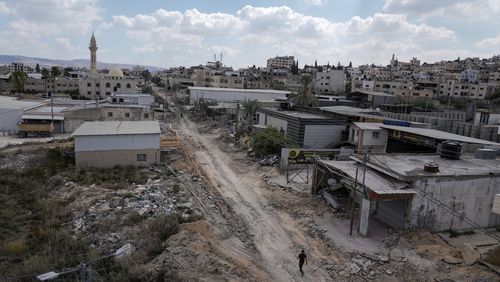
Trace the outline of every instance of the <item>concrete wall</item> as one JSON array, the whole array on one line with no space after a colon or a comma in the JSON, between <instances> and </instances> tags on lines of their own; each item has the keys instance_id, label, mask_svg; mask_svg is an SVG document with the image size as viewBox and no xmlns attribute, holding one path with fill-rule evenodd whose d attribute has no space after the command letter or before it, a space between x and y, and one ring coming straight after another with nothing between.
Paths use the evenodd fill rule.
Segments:
<instances>
[{"instance_id":1,"label":"concrete wall","mask_svg":"<svg viewBox=\"0 0 500 282\"><path fill-rule=\"evenodd\" d=\"M500 215L492 214L492 207L494 195L500 193L500 176L484 176L475 178L456 177L452 178L427 178L427 183L423 180L418 181L414 184L422 189L450 207L460 214L463 214L477 224L483 227L491 227L500 225ZM451 229L456 230L474 228L431 202L419 193L411 201L411 209L409 221L409 226L416 226L428 229L435 232L447 230Z\"/></svg>"},{"instance_id":2,"label":"concrete wall","mask_svg":"<svg viewBox=\"0 0 500 282\"><path fill-rule=\"evenodd\" d=\"M23 109L16 109L0 108L0 132L17 132L17 124L21 119L23 113Z\"/></svg>"},{"instance_id":3,"label":"concrete wall","mask_svg":"<svg viewBox=\"0 0 500 282\"><path fill-rule=\"evenodd\" d=\"M268 92L254 92L241 90L237 91L220 91L207 89L205 90L194 89L190 89L189 100L190 104L192 104L196 101L203 98L203 99L214 100L222 102L235 102L249 100L273 100L277 98L285 98L288 92L276 92L272 90Z\"/></svg>"},{"instance_id":4,"label":"concrete wall","mask_svg":"<svg viewBox=\"0 0 500 282\"><path fill-rule=\"evenodd\" d=\"M136 134L132 135L111 135L89 136L75 136L75 152L92 151L121 150L151 149L159 150L160 146L160 134Z\"/></svg>"},{"instance_id":5,"label":"concrete wall","mask_svg":"<svg viewBox=\"0 0 500 282\"><path fill-rule=\"evenodd\" d=\"M270 116L267 116L267 124L264 125L269 126L271 126L276 128L279 130L283 129L286 133L287 131L287 126L288 122L285 120L284 120Z\"/></svg>"},{"instance_id":6,"label":"concrete wall","mask_svg":"<svg viewBox=\"0 0 500 282\"><path fill-rule=\"evenodd\" d=\"M154 120L154 111L145 112L143 108L125 107L88 107L90 108L74 110L65 112L64 133L71 133L74 131L86 121L131 121L150 120ZM146 118L144 114L148 114ZM111 113L111 116L108 114Z\"/></svg>"},{"instance_id":7,"label":"concrete wall","mask_svg":"<svg viewBox=\"0 0 500 282\"><path fill-rule=\"evenodd\" d=\"M304 148L323 148L327 147L330 143L340 143L342 136L342 132L346 127L342 125L305 125L304 138L304 145L303 143Z\"/></svg>"},{"instance_id":8,"label":"concrete wall","mask_svg":"<svg viewBox=\"0 0 500 282\"><path fill-rule=\"evenodd\" d=\"M158 164L160 157L159 149L140 149L138 150L119 150L97 151L76 152L75 159L76 157L76 167L79 168L92 167L107 168L111 168L115 166L125 166L129 165L138 166L146 166ZM137 154L146 154L146 161L137 161Z\"/></svg>"}]
</instances>

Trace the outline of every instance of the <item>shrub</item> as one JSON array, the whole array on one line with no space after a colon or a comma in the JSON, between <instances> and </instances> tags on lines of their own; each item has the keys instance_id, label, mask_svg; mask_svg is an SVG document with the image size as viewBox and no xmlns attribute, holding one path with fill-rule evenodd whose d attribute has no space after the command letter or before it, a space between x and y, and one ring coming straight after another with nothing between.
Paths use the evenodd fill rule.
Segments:
<instances>
[{"instance_id":1,"label":"shrub","mask_svg":"<svg viewBox=\"0 0 500 282\"><path fill-rule=\"evenodd\" d=\"M8 255L15 256L19 256L25 253L28 249L24 239L17 239L15 240L6 242L3 244L3 248L4 252Z\"/></svg>"}]
</instances>

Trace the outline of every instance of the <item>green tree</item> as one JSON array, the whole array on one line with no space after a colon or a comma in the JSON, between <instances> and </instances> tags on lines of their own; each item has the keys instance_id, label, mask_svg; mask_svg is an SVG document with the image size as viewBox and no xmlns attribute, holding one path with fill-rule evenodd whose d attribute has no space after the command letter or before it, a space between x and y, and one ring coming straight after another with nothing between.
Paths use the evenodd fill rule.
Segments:
<instances>
[{"instance_id":1,"label":"green tree","mask_svg":"<svg viewBox=\"0 0 500 282\"><path fill-rule=\"evenodd\" d=\"M15 71L10 75L9 80L11 84L13 90L19 95L19 100L20 98L21 92L23 91L26 83L28 79L28 77L24 72L20 71Z\"/></svg>"},{"instance_id":2,"label":"green tree","mask_svg":"<svg viewBox=\"0 0 500 282\"><path fill-rule=\"evenodd\" d=\"M149 86L144 86L142 89L142 93L149 94L153 94L153 90L152 86L147 85Z\"/></svg>"},{"instance_id":3,"label":"green tree","mask_svg":"<svg viewBox=\"0 0 500 282\"><path fill-rule=\"evenodd\" d=\"M66 67L65 69L64 67L64 76L68 77L71 75L68 73L73 71L73 68L70 67Z\"/></svg>"},{"instance_id":4,"label":"green tree","mask_svg":"<svg viewBox=\"0 0 500 282\"><path fill-rule=\"evenodd\" d=\"M294 103L300 106L306 106L310 107L319 105L318 104L318 99L313 95L312 90L313 79L311 75L309 74L302 74L300 77L300 83L301 85L298 92L295 96Z\"/></svg>"},{"instance_id":5,"label":"green tree","mask_svg":"<svg viewBox=\"0 0 500 282\"><path fill-rule=\"evenodd\" d=\"M247 128L251 126L253 123L253 118L256 114L259 107L259 105L257 100L248 100L244 102L243 101L242 106L245 111L245 116L246 126Z\"/></svg>"},{"instance_id":6,"label":"green tree","mask_svg":"<svg viewBox=\"0 0 500 282\"><path fill-rule=\"evenodd\" d=\"M160 85L161 83L161 78L158 76L156 75L151 78L151 82L155 83L156 85Z\"/></svg>"},{"instance_id":7,"label":"green tree","mask_svg":"<svg viewBox=\"0 0 500 282\"><path fill-rule=\"evenodd\" d=\"M149 82L151 79L151 72L150 74L149 70L145 69L147 70L142 71L141 75L145 81L145 82Z\"/></svg>"},{"instance_id":8,"label":"green tree","mask_svg":"<svg viewBox=\"0 0 500 282\"><path fill-rule=\"evenodd\" d=\"M280 132L277 128L273 127L268 127L260 131L254 136L253 141L253 147L254 151L257 156L262 156L272 154L280 154L282 148L292 147L299 147L296 143L288 137L286 135L284 132Z\"/></svg>"},{"instance_id":9,"label":"green tree","mask_svg":"<svg viewBox=\"0 0 500 282\"><path fill-rule=\"evenodd\" d=\"M60 75L61 73L61 72L58 66L52 66L51 70L51 74L54 78Z\"/></svg>"},{"instance_id":10,"label":"green tree","mask_svg":"<svg viewBox=\"0 0 500 282\"><path fill-rule=\"evenodd\" d=\"M35 68L35 72L38 73L40 73L40 67L38 63L37 63Z\"/></svg>"},{"instance_id":11,"label":"green tree","mask_svg":"<svg viewBox=\"0 0 500 282\"><path fill-rule=\"evenodd\" d=\"M41 70L42 78L48 78L50 75L50 71L46 68L44 68Z\"/></svg>"}]
</instances>

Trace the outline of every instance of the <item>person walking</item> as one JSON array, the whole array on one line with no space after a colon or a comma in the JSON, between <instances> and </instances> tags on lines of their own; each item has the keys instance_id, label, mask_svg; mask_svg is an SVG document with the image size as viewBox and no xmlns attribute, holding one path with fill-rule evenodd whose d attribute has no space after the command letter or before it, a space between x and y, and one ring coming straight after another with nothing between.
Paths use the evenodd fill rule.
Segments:
<instances>
[{"instance_id":1,"label":"person walking","mask_svg":"<svg viewBox=\"0 0 500 282\"><path fill-rule=\"evenodd\" d=\"M300 270L302 277L304 274L303 270L302 268L304 264L304 261L307 265L308 264L307 259L307 257L304 250L302 250L300 254L297 257L297 258L299 261L299 272Z\"/></svg>"}]
</instances>

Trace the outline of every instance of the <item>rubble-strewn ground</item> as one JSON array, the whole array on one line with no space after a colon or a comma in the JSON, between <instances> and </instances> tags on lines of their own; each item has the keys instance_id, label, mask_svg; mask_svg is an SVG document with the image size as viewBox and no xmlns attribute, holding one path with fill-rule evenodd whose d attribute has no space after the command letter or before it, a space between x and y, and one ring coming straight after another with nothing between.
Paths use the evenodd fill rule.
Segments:
<instances>
[{"instance_id":1,"label":"rubble-strewn ground","mask_svg":"<svg viewBox=\"0 0 500 282\"><path fill-rule=\"evenodd\" d=\"M181 134L182 146L165 157L166 163L156 167L75 170L71 156L72 144L68 143L8 147L0 152L0 280L31 281L33 275L74 266L107 254L128 243L135 245L133 254L117 259L101 259L92 266L105 281L398 281L494 281L499 281L498 276L481 264L466 265L458 249L450 246L437 235L418 231L393 232L378 240L344 236L346 230L334 232L325 222L343 223L348 220L344 214L335 213L326 206L321 198L311 195L306 187L287 185L277 167L263 167L232 144L226 130L211 121L192 122L186 116L180 121L178 112L174 112L171 126ZM299 275L296 255L304 248L309 259L304 278ZM74 276L68 275L61 280L73 281Z\"/></svg>"}]
</instances>

